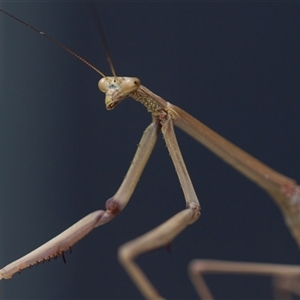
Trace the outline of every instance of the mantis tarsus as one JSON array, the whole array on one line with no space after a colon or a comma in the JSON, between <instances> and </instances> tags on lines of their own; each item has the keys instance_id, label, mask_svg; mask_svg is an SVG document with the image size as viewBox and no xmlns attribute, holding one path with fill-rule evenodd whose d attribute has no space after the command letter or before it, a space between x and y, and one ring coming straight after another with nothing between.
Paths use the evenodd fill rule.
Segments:
<instances>
[{"instance_id":1,"label":"mantis tarsus","mask_svg":"<svg viewBox=\"0 0 300 300\"><path fill-rule=\"evenodd\" d=\"M197 188L197 189L201 202L205 201L205 197L202 193L201 189L198 188L198 183L196 184ZM198 96L194 96L197 100L196 105L201 105L201 98L203 97L199 97L199 94ZM200 239L202 238L199 235L201 231L201 225L198 225L197 227L197 231L199 232L196 237ZM231 197L226 194L227 195L223 195L223 197L226 197L226 202L227 202L229 206L230 204ZM155 209L153 209L153 214L157 213L156 210L160 210L160 208L157 204ZM203 236L201 243L201 246L198 247L205 247L204 242L205 244L204 238ZM177 102L169 97L165 96L164 97L172 102L177 103ZM244 193L241 193L239 199L240 197L239 201L243 201L244 200L240 198L242 197L241 195L245 196ZM98 208L99 208L100 203L96 203L95 207ZM201 254L197 255L198 256L193 255L193 259L195 257L201 257ZM169 202L168 206L172 206L174 204ZM182 208L182 201L176 201L179 202L181 205L180 207ZM101 232L101 236L104 237L105 233L104 231L103 234ZM192 84L193 88L198 87L194 84ZM188 99L184 99L185 102L191 101ZM214 109L215 113L219 113L217 111L217 108ZM194 182L195 182L194 176L192 174L191 177L192 177ZM138 200L144 202L147 200L141 199ZM137 133L136 141L138 141L138 135ZM268 149L269 152L275 149ZM176 197L181 199L181 193L180 196L178 196ZM284 172L285 174L290 175L289 173L285 172ZM105 231L104 227L100 229ZM112 153L112 156L116 157L116 153L114 156ZM215 185L218 185L220 183L215 183ZM126 167L125 165L124 169L123 174L124 172ZM255 199L253 199L253 202L255 203ZM147 82L142 78L145 83ZM158 192L158 196L157 197L159 196L160 192ZM199 80L203 80L201 77ZM188 164L188 166L190 170L190 166ZM208 124L210 123L206 121L205 123L209 123ZM126 212L130 210L128 209L127 209ZM220 245L217 243L218 246L222 246ZM150 200L148 201L154 201L152 200L154 199ZM206 210L203 207L204 211ZM259 248L259 245L256 246ZM201 161L200 157L199 160L200 161ZM209 201L213 201L212 199ZM197 223L201 223L201 220L200 222ZM132 239L134 236L133 234ZM237 85L237 83L234 84ZM181 105L184 106L184 104ZM125 105L122 106L125 107ZM112 115L111 118L113 118ZM295 136L297 136L296 133ZM171 169L172 171L174 170L172 169ZM235 184L231 185L234 186L234 185ZM253 187L253 185L250 186ZM137 201L137 200L138 199L134 200ZM203 203L202 206L204 206ZM91 209L88 210L91 211ZM238 212L235 213L238 214ZM203 218L203 217L204 216L200 217ZM155 224L158 225L158 223ZM23 253L22 251L21 255ZM194 112L193 114L195 115ZM204 237L207 238L209 237ZM175 242L178 243L180 242ZM116 252L115 250L114 253ZM41 28L43 28L42 26ZM122 73L124 73L123 71ZM141 77L140 75L139 77ZM114 113L116 113L115 111ZM157 175L159 175L158 173ZM292 175L291 177L293 177ZM195 224L194 226L196 226ZM247 245L249 245L248 243ZM215 247L217 247L216 245ZM207 257L209 257L208 255ZM164 292L163 294L165 294ZM119 74L119 71L118 72ZM223 99L222 100L223 102ZM237 125L238 127L238 124ZM200 186L200 183L199 184ZM71 207L71 204L70 205ZM204 212L203 213L204 215ZM170 217L170 214L169 215ZM120 216L119 217L120 219ZM31 246L32 248L32 245Z\"/></svg>"}]
</instances>

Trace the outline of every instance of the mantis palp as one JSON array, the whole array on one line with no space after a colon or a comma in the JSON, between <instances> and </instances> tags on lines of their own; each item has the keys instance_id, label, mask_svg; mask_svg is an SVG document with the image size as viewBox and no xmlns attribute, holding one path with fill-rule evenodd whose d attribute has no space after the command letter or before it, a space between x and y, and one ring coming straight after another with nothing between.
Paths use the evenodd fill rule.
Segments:
<instances>
[{"instance_id":1,"label":"mantis palp","mask_svg":"<svg viewBox=\"0 0 300 300\"><path fill-rule=\"evenodd\" d=\"M199 193L200 197L201 200L202 198L204 202L205 200L203 196L202 197L201 188L198 193ZM199 233L201 230L201 225L197 225ZM204 240L202 239L201 247L204 247L203 242L204 244ZM188 102L190 100L188 99L184 99L184 101ZM183 203L179 200L177 201L181 204ZM179 196L177 197L181 199L181 193L180 195L179 193L180 197ZM228 199L228 204L229 206L230 199ZM173 204L171 203L170 202L168 206L170 206ZM144 199L140 199L140 201L145 201ZM136 141L138 141L138 137L136 137ZM97 207L99 207L99 203L97 203ZM199 237L197 234L196 238L198 239ZM196 102L199 103L196 105L200 105L200 102ZM196 176L190 176L193 178ZM200 183L198 183L197 186L200 185ZM159 195L162 192L158 192ZM155 214L155 211L153 211L153 214ZM160 210L161 209L157 207L157 209L158 209ZM226 196L226 200L227 198L229 196ZM143 82L146 82L144 79ZM166 98L168 99L168 97L163 97ZM20 276L22 277L23 276L24 278L24 275ZM199 97L198 100L199 101L200 101ZM170 100L173 102L171 98ZM217 109L216 107L215 112ZM195 87L195 86L196 85L192 86ZM201 158L198 159L201 160ZM241 198L240 201L242 201ZM102 227L101 230L103 230ZM259 247L259 245L256 246ZM124 104L123 107L125 106ZM127 211L130 209L126 210ZM225 196L224 194L223 196ZM254 199L253 201L255 201ZM195 224L194 226L196 226ZM175 100L174 101L175 103ZM124 171L123 172L124 174ZM194 180L195 182L195 179ZM203 213L204 215L204 212ZM158 226L158 223L157 224ZM103 234L104 236L104 233Z\"/></svg>"}]
</instances>

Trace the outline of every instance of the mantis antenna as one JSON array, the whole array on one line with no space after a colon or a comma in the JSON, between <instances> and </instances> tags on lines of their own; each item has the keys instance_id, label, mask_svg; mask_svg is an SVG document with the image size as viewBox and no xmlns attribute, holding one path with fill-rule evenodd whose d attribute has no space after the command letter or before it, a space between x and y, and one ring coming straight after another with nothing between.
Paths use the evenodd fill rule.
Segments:
<instances>
[{"instance_id":1,"label":"mantis antenna","mask_svg":"<svg viewBox=\"0 0 300 300\"><path fill-rule=\"evenodd\" d=\"M106 57L113 75L118 82L118 76L117 78L116 74L112 61L111 53L109 50L108 44L104 31L101 21L98 14L96 12L97 9L95 3L92 3L89 2L85 3L85 6L88 11L88 12L92 17L98 33L100 37L105 51Z\"/></svg>"},{"instance_id":2,"label":"mantis antenna","mask_svg":"<svg viewBox=\"0 0 300 300\"><path fill-rule=\"evenodd\" d=\"M46 34L42 31L39 30L33 26L23 21L7 12L0 8L1 13L2 12L13 19L26 26L36 32L64 50L68 52L75 57L87 65L103 77L106 78L106 76L98 69L86 60L67 47L66 46L55 39ZM113 69L113 73L114 75L114 71Z\"/></svg>"}]
</instances>

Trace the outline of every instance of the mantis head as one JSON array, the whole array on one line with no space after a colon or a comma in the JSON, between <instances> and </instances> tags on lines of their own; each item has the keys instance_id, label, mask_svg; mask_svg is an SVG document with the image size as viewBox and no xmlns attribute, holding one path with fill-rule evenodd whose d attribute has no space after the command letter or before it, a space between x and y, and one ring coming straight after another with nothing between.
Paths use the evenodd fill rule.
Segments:
<instances>
[{"instance_id":1,"label":"mantis head","mask_svg":"<svg viewBox=\"0 0 300 300\"><path fill-rule=\"evenodd\" d=\"M120 101L128 97L133 92L137 90L140 86L140 81L138 78L132 77L115 77L111 76L113 77L104 77L98 82L98 86L100 90L106 94L105 100L106 108L109 110L113 109Z\"/></svg>"},{"instance_id":2,"label":"mantis head","mask_svg":"<svg viewBox=\"0 0 300 300\"><path fill-rule=\"evenodd\" d=\"M105 103L108 110L112 109L122 100L138 89L140 86L140 79L133 77L117 77L112 63L103 29L100 21L98 17L96 17L96 23L100 31L100 35L104 45L106 52L109 65L114 76L106 77L103 73L90 63L86 60L64 45L48 35L43 32L12 15L4 10L0 9L0 11L23 25L27 26L32 30L38 33L47 39L75 57L84 63L95 71L103 77L98 84L99 89L106 94Z\"/></svg>"}]
</instances>

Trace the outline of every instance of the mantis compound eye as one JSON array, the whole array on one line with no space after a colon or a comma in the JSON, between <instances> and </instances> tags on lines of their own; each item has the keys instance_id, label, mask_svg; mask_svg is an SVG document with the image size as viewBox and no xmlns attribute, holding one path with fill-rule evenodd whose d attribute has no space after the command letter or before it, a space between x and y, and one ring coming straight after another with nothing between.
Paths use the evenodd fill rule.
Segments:
<instances>
[{"instance_id":1,"label":"mantis compound eye","mask_svg":"<svg viewBox=\"0 0 300 300\"><path fill-rule=\"evenodd\" d=\"M120 85L120 89L119 96L123 98L124 97L128 96L131 93L137 90L140 86L140 81L138 78L132 77L124 77Z\"/></svg>"},{"instance_id":2,"label":"mantis compound eye","mask_svg":"<svg viewBox=\"0 0 300 300\"><path fill-rule=\"evenodd\" d=\"M106 78L101 78L98 83L98 87L100 90L101 91L104 93L106 93L106 92L108 88L108 83Z\"/></svg>"}]
</instances>

